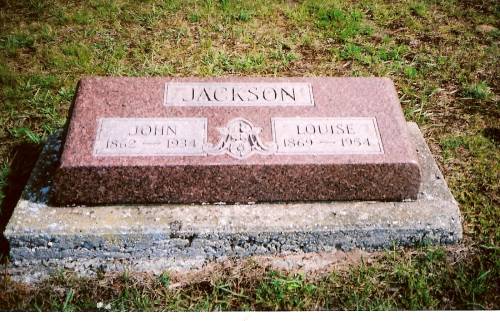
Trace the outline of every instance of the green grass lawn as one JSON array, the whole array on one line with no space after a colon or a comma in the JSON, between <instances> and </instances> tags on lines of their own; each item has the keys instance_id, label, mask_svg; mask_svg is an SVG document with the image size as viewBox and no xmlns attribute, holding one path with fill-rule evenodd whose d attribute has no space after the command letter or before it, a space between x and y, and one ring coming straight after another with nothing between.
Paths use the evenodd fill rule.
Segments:
<instances>
[{"instance_id":1,"label":"green grass lawn","mask_svg":"<svg viewBox=\"0 0 500 321\"><path fill-rule=\"evenodd\" d=\"M18 284L4 277L0 281L0 310L98 310L97 305L114 310L199 310L380 309L500 309L500 231L499 227L500 135L499 84L500 5L497 1L459 0L407 1L358 0L320 1L245 1L223 0L189 1L175 0L126 1L0 0L0 201L4 199L0 222L5 223L12 209L11 195L18 193L29 170L28 161L19 163L30 149L35 156L46 136L64 124L78 79L85 75L163 76L385 76L394 79L407 120L418 123L461 209L464 221L464 242L454 247L434 247L422 245L417 248L386 251L370 261L320 275L276 272L250 261L225 268L179 287L168 286L175 281L168 273L159 276L126 274L85 279L62 273L36 286Z\"/></svg>"}]
</instances>

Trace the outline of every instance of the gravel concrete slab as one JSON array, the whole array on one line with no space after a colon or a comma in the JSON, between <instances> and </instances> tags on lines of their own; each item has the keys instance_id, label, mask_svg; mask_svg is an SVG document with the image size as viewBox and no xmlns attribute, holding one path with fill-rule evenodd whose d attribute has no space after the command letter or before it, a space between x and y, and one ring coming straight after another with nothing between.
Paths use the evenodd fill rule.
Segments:
<instances>
[{"instance_id":1,"label":"gravel concrete slab","mask_svg":"<svg viewBox=\"0 0 500 321\"><path fill-rule=\"evenodd\" d=\"M459 209L416 124L408 123L411 137L414 141L422 170L422 183L417 200L404 202L321 202L230 205L218 204L205 205L103 206L54 207L46 204L51 187L51 180L61 142L57 137L49 140L42 153L22 197L16 207L4 234L10 245L11 264L9 272L13 277L27 281L38 279L60 268L65 268L87 275L102 271L119 271L123 270L160 272L165 269L182 270L198 268L211 261L217 261L232 257L246 257L256 255L273 255L358 249L370 251L400 245L410 246L423 242L435 244L448 244L458 242L463 236Z\"/></svg>"}]
</instances>

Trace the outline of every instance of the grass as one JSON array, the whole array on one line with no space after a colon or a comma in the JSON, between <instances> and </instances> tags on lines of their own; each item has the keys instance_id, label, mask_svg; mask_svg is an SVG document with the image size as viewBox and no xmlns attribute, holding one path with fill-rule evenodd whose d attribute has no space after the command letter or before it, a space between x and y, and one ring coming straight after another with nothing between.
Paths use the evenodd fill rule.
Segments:
<instances>
[{"instance_id":1,"label":"grass","mask_svg":"<svg viewBox=\"0 0 500 321\"><path fill-rule=\"evenodd\" d=\"M47 135L63 125L78 79L85 75L160 76L385 76L394 79L406 119L419 124L463 213L464 241L460 247L423 247L412 250L396 248L370 263L364 263L342 271L333 270L320 275L277 272L260 266L236 266L179 287L170 287L176 279L165 273L160 276L124 275L82 279L64 273L31 288L3 278L0 299L0 310L149 310L259 310L294 309L500 309L499 210L500 119L498 102L499 79L498 72L500 7L496 1L429 0L425 1L316 1L214 1L151 0L142 2L120 0L64 1L7 1L0 8L0 201L9 189L9 179L19 169L12 163L20 146L30 144L40 145ZM487 32L478 31L477 25L497 27ZM10 214L4 210L2 222Z\"/></svg>"},{"instance_id":2,"label":"grass","mask_svg":"<svg viewBox=\"0 0 500 321\"><path fill-rule=\"evenodd\" d=\"M469 85L467 85L464 89L464 96L469 98L476 99L485 100L490 98L492 94L491 89L484 81L482 82L476 83Z\"/></svg>"},{"instance_id":3,"label":"grass","mask_svg":"<svg viewBox=\"0 0 500 321\"><path fill-rule=\"evenodd\" d=\"M422 247L411 251L399 250L387 251L372 263L363 262L348 269L337 270L322 274L288 273L275 271L250 260L227 266L220 266L214 271L197 275L188 282L183 282L165 272L159 276L126 273L85 279L62 272L34 287L28 287L8 280L4 282L0 305L3 310L57 311L178 311L279 310L334 310L341 309L368 310L473 309L495 309L498 296L494 291L498 285L492 284L498 276L490 267L499 264L497 255L494 263L494 250L490 249L472 258L467 258L455 248Z\"/></svg>"}]
</instances>

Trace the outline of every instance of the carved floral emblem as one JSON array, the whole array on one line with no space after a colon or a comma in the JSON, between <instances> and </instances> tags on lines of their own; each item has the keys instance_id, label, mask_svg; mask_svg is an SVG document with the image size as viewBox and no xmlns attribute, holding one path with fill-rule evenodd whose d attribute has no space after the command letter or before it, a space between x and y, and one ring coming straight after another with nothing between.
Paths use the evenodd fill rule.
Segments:
<instances>
[{"instance_id":1,"label":"carved floral emblem","mask_svg":"<svg viewBox=\"0 0 500 321\"><path fill-rule=\"evenodd\" d=\"M220 133L220 141L214 146L208 143L205 147L205 151L211 155L219 155L226 154L238 159L244 159L254 154L269 155L275 152L276 147L274 143L271 143L267 146L263 144L259 137L262 128L254 127L250 121L242 118L234 118L228 122L226 127L217 128Z\"/></svg>"}]
</instances>

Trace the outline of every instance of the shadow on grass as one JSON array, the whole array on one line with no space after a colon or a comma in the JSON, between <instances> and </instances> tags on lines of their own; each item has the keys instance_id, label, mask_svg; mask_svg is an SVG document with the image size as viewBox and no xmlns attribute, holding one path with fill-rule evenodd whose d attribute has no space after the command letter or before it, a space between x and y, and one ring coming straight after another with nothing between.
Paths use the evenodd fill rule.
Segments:
<instances>
[{"instance_id":1,"label":"shadow on grass","mask_svg":"<svg viewBox=\"0 0 500 321\"><path fill-rule=\"evenodd\" d=\"M0 210L0 263L6 264L9 252L9 245L3 234L4 230L12 215L14 209L30 176L32 170L42 150L42 144L24 143L14 147L12 154L13 156L13 160L11 164L8 178L4 193L5 197Z\"/></svg>"}]
</instances>

